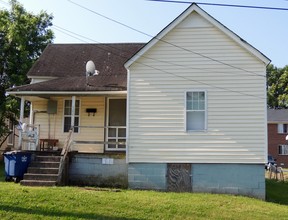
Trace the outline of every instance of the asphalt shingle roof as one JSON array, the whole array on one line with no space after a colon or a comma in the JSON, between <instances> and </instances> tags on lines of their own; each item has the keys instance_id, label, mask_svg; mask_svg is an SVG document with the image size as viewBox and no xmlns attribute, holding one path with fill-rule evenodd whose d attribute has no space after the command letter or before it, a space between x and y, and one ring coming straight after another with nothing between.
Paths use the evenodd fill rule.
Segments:
<instances>
[{"instance_id":1,"label":"asphalt shingle roof","mask_svg":"<svg viewBox=\"0 0 288 220\"><path fill-rule=\"evenodd\" d=\"M267 121L270 122L281 122L283 123L288 122L288 109L267 109Z\"/></svg>"},{"instance_id":2,"label":"asphalt shingle roof","mask_svg":"<svg viewBox=\"0 0 288 220\"><path fill-rule=\"evenodd\" d=\"M127 86L127 71L124 66L125 62L146 44L140 43L116 43L114 44L49 44L40 57L31 68L27 74L27 76L31 78L48 77L57 77L57 79L52 79L48 81L37 83L16 87L8 91L109 91L126 90ZM92 60L95 64L97 70L99 71L99 75L92 76L88 78L88 83L86 83L86 62Z\"/></svg>"}]
</instances>

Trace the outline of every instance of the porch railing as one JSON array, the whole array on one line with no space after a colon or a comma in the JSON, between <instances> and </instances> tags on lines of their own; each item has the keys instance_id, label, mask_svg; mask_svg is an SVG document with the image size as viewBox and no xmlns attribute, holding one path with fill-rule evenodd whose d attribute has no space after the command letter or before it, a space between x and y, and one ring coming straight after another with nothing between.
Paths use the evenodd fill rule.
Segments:
<instances>
[{"instance_id":1,"label":"porch railing","mask_svg":"<svg viewBox=\"0 0 288 220\"><path fill-rule=\"evenodd\" d=\"M61 156L59 168L57 182L58 185L66 184L68 172L69 159L67 156L69 151L70 151L72 143L73 135L73 129L70 129L67 137L66 138L61 154Z\"/></svg>"},{"instance_id":2,"label":"porch railing","mask_svg":"<svg viewBox=\"0 0 288 220\"><path fill-rule=\"evenodd\" d=\"M89 133L92 138L97 133L95 130L100 129L104 129L104 133L100 133L104 136L100 137L93 139L94 138L84 140L78 139L80 140L73 140L74 145L75 144L103 144L106 150L117 151L122 151L126 149L126 126L74 126L77 127L79 131L81 128L81 134L83 134L83 130L87 128L86 132L90 132Z\"/></svg>"}]
</instances>

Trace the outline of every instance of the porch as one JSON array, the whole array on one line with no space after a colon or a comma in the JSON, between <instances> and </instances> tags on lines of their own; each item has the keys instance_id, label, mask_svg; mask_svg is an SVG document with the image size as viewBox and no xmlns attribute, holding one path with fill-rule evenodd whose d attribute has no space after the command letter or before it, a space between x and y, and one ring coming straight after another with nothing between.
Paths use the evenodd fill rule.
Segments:
<instances>
[{"instance_id":1,"label":"porch","mask_svg":"<svg viewBox=\"0 0 288 220\"><path fill-rule=\"evenodd\" d=\"M126 162L125 153L121 152L98 153L98 154L76 152L72 150L73 145L78 142L73 139L73 129L71 129L65 141L63 149L55 151L51 150L47 151L29 151L33 156L27 172L24 176L24 179L20 182L22 185L37 186L73 185L98 186L113 187L128 188L128 166ZM123 145L126 143L114 142L84 141L78 141L82 144L100 144Z\"/></svg>"},{"instance_id":2,"label":"porch","mask_svg":"<svg viewBox=\"0 0 288 220\"><path fill-rule=\"evenodd\" d=\"M20 121L22 125L19 137L19 145L14 148L20 150L53 151L62 150L66 138L70 129L73 128L73 140L71 150L81 153L103 154L107 153L109 154L118 153L126 155L126 97L122 96L74 96L70 97L66 96L60 96L58 97L52 97L45 99L38 97L25 97L30 103L30 110L29 125L23 124L23 112L20 116ZM24 97L22 97L21 106L21 113L24 108Z\"/></svg>"},{"instance_id":3,"label":"porch","mask_svg":"<svg viewBox=\"0 0 288 220\"><path fill-rule=\"evenodd\" d=\"M63 152L61 158L60 166L65 167L66 171L59 169L59 176L62 176L61 172L67 173L67 178L64 182L68 184L79 185L87 185L127 187L128 183L128 170L126 162L126 95L115 95L81 96L56 96L47 98L39 97L25 97L25 99L30 101L30 111L29 124L22 124L19 140L18 150L27 150L36 152L60 152L68 151L65 160ZM69 138L69 146L67 151L67 138L70 130L72 132Z\"/></svg>"}]
</instances>

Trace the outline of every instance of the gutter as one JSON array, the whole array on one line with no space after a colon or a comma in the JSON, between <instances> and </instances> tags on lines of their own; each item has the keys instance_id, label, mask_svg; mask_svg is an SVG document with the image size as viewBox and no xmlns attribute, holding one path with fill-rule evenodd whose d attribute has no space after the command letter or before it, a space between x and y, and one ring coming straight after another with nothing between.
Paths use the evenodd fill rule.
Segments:
<instances>
[{"instance_id":1,"label":"gutter","mask_svg":"<svg viewBox=\"0 0 288 220\"><path fill-rule=\"evenodd\" d=\"M58 91L7 91L7 94L16 96L18 95L22 96L35 95L35 96L40 95L127 95L127 91L72 91L62 91L64 92Z\"/></svg>"}]
</instances>

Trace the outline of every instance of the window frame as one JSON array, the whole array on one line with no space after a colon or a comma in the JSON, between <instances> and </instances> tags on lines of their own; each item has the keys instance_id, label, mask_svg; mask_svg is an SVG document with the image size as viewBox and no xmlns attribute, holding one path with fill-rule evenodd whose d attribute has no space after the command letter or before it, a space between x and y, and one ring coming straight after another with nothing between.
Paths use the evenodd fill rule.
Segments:
<instances>
[{"instance_id":1,"label":"window frame","mask_svg":"<svg viewBox=\"0 0 288 220\"><path fill-rule=\"evenodd\" d=\"M65 114L65 108L66 104L65 106L66 101L71 101L71 110L72 108L72 99L64 99L63 102L63 114L62 131L63 133L67 133L70 131L65 131L65 117L69 117L70 116L71 119L71 115L66 115ZM75 110L77 105L78 104L76 104L78 100L79 104L79 115L76 115L76 110L75 113L75 118L78 118L78 125L79 127L80 125L80 119L81 107L81 103L80 99L76 99L75 102ZM80 128L78 127L78 131L75 131L75 127L74 129L74 133L80 133Z\"/></svg>"},{"instance_id":2,"label":"window frame","mask_svg":"<svg viewBox=\"0 0 288 220\"><path fill-rule=\"evenodd\" d=\"M207 111L208 107L207 96L208 93L207 90L203 89L189 89L191 90L186 90L184 93L184 101L185 99L184 108L184 128L187 133L200 132L207 132L207 122L208 124L207 115L208 115ZM196 110L189 110L187 111L187 93L189 93L190 92L204 92L205 99L204 97L205 104L205 108L201 111L204 111L204 129L194 130L188 130L187 123L187 112L195 111Z\"/></svg>"},{"instance_id":3,"label":"window frame","mask_svg":"<svg viewBox=\"0 0 288 220\"><path fill-rule=\"evenodd\" d=\"M277 133L280 134L287 134L288 132L288 124L286 123L278 123L277 126ZM285 129L283 128L286 127ZM281 130L280 128L281 126ZM285 131L286 129L286 133Z\"/></svg>"},{"instance_id":4,"label":"window frame","mask_svg":"<svg viewBox=\"0 0 288 220\"><path fill-rule=\"evenodd\" d=\"M284 155L284 156L288 155L288 149L288 145L286 144L281 144L279 145L278 146L278 155ZM281 147L281 152L285 152L285 150L283 150L283 148L287 148L286 151L287 153L286 154L284 153L280 153L280 149Z\"/></svg>"},{"instance_id":5,"label":"window frame","mask_svg":"<svg viewBox=\"0 0 288 220\"><path fill-rule=\"evenodd\" d=\"M127 98L125 97L107 97L106 104L106 117L105 128L105 141L109 141L109 139L115 139L116 141L114 142L118 142L119 139L125 139L126 145L125 143L125 148L121 148L118 144L115 144L115 148L109 148L109 144L105 144L105 151L110 152L116 151L118 152L122 152L126 151L127 147ZM120 100L118 99L125 100L126 104L126 119L125 126L114 126L109 126L109 116L110 104L110 100L117 100L115 99ZM109 137L109 127L116 128L116 136L113 138L114 137ZM125 137L119 137L118 134L117 130L119 131L119 129L125 129L126 134ZM119 128L117 129L116 127L117 127Z\"/></svg>"}]
</instances>

